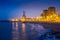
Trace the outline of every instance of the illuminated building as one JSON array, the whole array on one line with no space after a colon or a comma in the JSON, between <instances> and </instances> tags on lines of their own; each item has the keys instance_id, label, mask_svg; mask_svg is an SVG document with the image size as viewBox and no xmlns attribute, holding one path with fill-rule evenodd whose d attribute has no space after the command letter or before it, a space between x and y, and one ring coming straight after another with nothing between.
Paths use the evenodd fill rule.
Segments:
<instances>
[{"instance_id":1,"label":"illuminated building","mask_svg":"<svg viewBox=\"0 0 60 40\"><path fill-rule=\"evenodd\" d=\"M44 14L42 12L40 16L44 16Z\"/></svg>"},{"instance_id":2,"label":"illuminated building","mask_svg":"<svg viewBox=\"0 0 60 40\"><path fill-rule=\"evenodd\" d=\"M23 11L23 13L22 17L26 18L25 11Z\"/></svg>"},{"instance_id":3,"label":"illuminated building","mask_svg":"<svg viewBox=\"0 0 60 40\"><path fill-rule=\"evenodd\" d=\"M45 18L48 16L48 10L43 10L43 14Z\"/></svg>"},{"instance_id":4,"label":"illuminated building","mask_svg":"<svg viewBox=\"0 0 60 40\"><path fill-rule=\"evenodd\" d=\"M49 7L48 10L49 15L57 14L56 13L56 8L54 7Z\"/></svg>"},{"instance_id":5,"label":"illuminated building","mask_svg":"<svg viewBox=\"0 0 60 40\"><path fill-rule=\"evenodd\" d=\"M58 16L60 19L60 14Z\"/></svg>"},{"instance_id":6,"label":"illuminated building","mask_svg":"<svg viewBox=\"0 0 60 40\"><path fill-rule=\"evenodd\" d=\"M54 7L49 7L48 10L43 10L42 14L40 16L36 17L32 17L30 18L26 17L25 12L24 10L23 13L23 14L21 18L20 19L21 22L42 22L40 21L47 22L60 22L60 15L57 15L56 12L56 8ZM17 19L13 19L10 21L20 21Z\"/></svg>"},{"instance_id":7,"label":"illuminated building","mask_svg":"<svg viewBox=\"0 0 60 40\"><path fill-rule=\"evenodd\" d=\"M26 19L25 11L23 11L23 14L21 18L21 21L25 21Z\"/></svg>"}]
</instances>

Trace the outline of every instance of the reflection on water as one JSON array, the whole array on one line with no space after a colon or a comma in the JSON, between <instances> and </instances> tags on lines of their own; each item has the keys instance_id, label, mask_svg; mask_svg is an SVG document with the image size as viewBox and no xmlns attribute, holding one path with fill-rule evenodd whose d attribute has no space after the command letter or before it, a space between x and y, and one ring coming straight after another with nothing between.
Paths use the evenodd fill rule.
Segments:
<instances>
[{"instance_id":1,"label":"reflection on water","mask_svg":"<svg viewBox=\"0 0 60 40\"><path fill-rule=\"evenodd\" d=\"M18 28L18 24L17 21L15 26L15 23L12 23L12 32L13 34L12 35L13 39L11 40L19 40L19 35Z\"/></svg>"},{"instance_id":2,"label":"reflection on water","mask_svg":"<svg viewBox=\"0 0 60 40\"><path fill-rule=\"evenodd\" d=\"M18 31L18 23L16 21L16 31Z\"/></svg>"},{"instance_id":3,"label":"reflection on water","mask_svg":"<svg viewBox=\"0 0 60 40\"><path fill-rule=\"evenodd\" d=\"M18 24L18 22L14 23L13 21L12 26L12 36L13 38L11 39L16 40L39 40L37 38L39 37L40 31L40 30L44 30L44 28L42 26L38 25L25 23L21 23L20 27ZM21 30L20 28L21 26Z\"/></svg>"},{"instance_id":4,"label":"reflection on water","mask_svg":"<svg viewBox=\"0 0 60 40\"><path fill-rule=\"evenodd\" d=\"M0 40L60 40L60 33L58 32L56 32L49 28L44 28L42 25L38 24L27 23L15 22L0 22ZM48 26L47 25L47 27L48 27ZM11 29L11 27L12 27L12 28Z\"/></svg>"},{"instance_id":5,"label":"reflection on water","mask_svg":"<svg viewBox=\"0 0 60 40\"><path fill-rule=\"evenodd\" d=\"M31 30L34 30L34 24L31 24L32 26Z\"/></svg>"},{"instance_id":6,"label":"reflection on water","mask_svg":"<svg viewBox=\"0 0 60 40\"><path fill-rule=\"evenodd\" d=\"M26 36L25 25L23 22L22 25L23 26L18 26L18 22L14 23L13 21L12 26L12 31L13 29L12 34L13 32L12 36L13 34L13 40L26 40ZM18 31L21 30L21 29L18 28L21 27L22 27L22 30L22 32L21 32ZM21 35L23 36L20 36L20 33L23 33ZM20 39L20 37L21 37L21 38Z\"/></svg>"},{"instance_id":7,"label":"reflection on water","mask_svg":"<svg viewBox=\"0 0 60 40\"><path fill-rule=\"evenodd\" d=\"M47 28L46 30L43 26L42 26L38 24L34 24L24 23L20 23L16 22L14 23L13 21L12 26L12 38L13 36L12 40L56 40L55 35L51 34L53 33L52 30Z\"/></svg>"},{"instance_id":8,"label":"reflection on water","mask_svg":"<svg viewBox=\"0 0 60 40\"><path fill-rule=\"evenodd\" d=\"M26 27L25 23L22 23L22 40L26 40Z\"/></svg>"},{"instance_id":9,"label":"reflection on water","mask_svg":"<svg viewBox=\"0 0 60 40\"><path fill-rule=\"evenodd\" d=\"M25 31L25 27L26 27L25 23L22 23L22 30L23 34Z\"/></svg>"},{"instance_id":10,"label":"reflection on water","mask_svg":"<svg viewBox=\"0 0 60 40\"><path fill-rule=\"evenodd\" d=\"M12 29L14 30L15 29L14 24L13 22L12 24Z\"/></svg>"}]
</instances>

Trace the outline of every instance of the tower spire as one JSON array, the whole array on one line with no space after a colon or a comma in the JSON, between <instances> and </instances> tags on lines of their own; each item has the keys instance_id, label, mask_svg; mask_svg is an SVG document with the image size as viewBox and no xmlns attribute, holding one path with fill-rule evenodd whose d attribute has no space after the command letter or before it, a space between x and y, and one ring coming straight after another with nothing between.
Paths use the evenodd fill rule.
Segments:
<instances>
[{"instance_id":1,"label":"tower spire","mask_svg":"<svg viewBox=\"0 0 60 40\"><path fill-rule=\"evenodd\" d=\"M25 18L26 18L25 11L23 11L23 15L21 15Z\"/></svg>"}]
</instances>

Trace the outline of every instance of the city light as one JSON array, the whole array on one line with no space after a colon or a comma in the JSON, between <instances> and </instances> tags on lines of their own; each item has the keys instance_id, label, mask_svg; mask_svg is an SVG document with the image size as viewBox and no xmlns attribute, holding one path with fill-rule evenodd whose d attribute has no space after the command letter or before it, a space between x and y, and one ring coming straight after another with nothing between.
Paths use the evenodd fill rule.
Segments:
<instances>
[{"instance_id":1,"label":"city light","mask_svg":"<svg viewBox=\"0 0 60 40\"><path fill-rule=\"evenodd\" d=\"M15 21L15 19L11 19L11 21Z\"/></svg>"},{"instance_id":2,"label":"city light","mask_svg":"<svg viewBox=\"0 0 60 40\"><path fill-rule=\"evenodd\" d=\"M43 10L43 14L40 15L42 16L36 17L27 18L25 14L25 11L23 11L23 14L21 18L19 19L13 19L10 21L15 21L28 22L42 22L40 21L47 22L60 22L60 15L59 17L56 13L56 11L55 7L49 7L48 10Z\"/></svg>"}]
</instances>

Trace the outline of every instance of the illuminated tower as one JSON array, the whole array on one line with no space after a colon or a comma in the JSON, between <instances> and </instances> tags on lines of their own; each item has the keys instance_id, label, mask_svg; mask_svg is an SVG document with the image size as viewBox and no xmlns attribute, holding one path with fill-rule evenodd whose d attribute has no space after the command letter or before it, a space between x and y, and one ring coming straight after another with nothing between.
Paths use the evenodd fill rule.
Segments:
<instances>
[{"instance_id":1,"label":"illuminated tower","mask_svg":"<svg viewBox=\"0 0 60 40\"><path fill-rule=\"evenodd\" d=\"M49 15L57 14L56 13L56 8L54 7L49 7L48 10Z\"/></svg>"},{"instance_id":2,"label":"illuminated tower","mask_svg":"<svg viewBox=\"0 0 60 40\"><path fill-rule=\"evenodd\" d=\"M42 12L41 16L46 17L48 16L48 10L43 10L43 14Z\"/></svg>"},{"instance_id":3,"label":"illuminated tower","mask_svg":"<svg viewBox=\"0 0 60 40\"><path fill-rule=\"evenodd\" d=\"M22 17L26 18L25 11L23 11L23 13Z\"/></svg>"},{"instance_id":4,"label":"illuminated tower","mask_svg":"<svg viewBox=\"0 0 60 40\"><path fill-rule=\"evenodd\" d=\"M43 13L45 17L48 16L48 10L43 10Z\"/></svg>"},{"instance_id":5,"label":"illuminated tower","mask_svg":"<svg viewBox=\"0 0 60 40\"><path fill-rule=\"evenodd\" d=\"M23 14L20 20L23 22L27 20L26 19L25 11L23 11Z\"/></svg>"}]
</instances>

